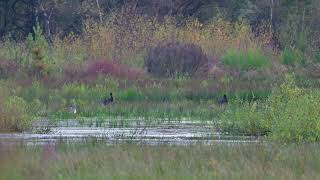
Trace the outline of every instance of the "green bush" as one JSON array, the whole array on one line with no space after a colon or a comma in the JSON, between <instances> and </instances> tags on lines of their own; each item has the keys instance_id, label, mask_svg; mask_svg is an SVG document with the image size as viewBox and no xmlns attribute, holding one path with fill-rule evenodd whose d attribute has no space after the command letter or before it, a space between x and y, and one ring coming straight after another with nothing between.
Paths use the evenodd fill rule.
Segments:
<instances>
[{"instance_id":1,"label":"green bush","mask_svg":"<svg viewBox=\"0 0 320 180\"><path fill-rule=\"evenodd\" d=\"M273 92L271 96L267 102L265 118L269 123L269 127L271 131L270 136L273 139L281 141L309 141L313 142L316 141L320 141L320 113L319 109L320 101L320 92L316 90L307 91L303 89L298 88L295 84L292 76L288 76L286 79L286 82Z\"/></svg>"},{"instance_id":2,"label":"green bush","mask_svg":"<svg viewBox=\"0 0 320 180\"><path fill-rule=\"evenodd\" d=\"M299 50L291 49L286 48L286 50L285 48L281 55L281 63L285 65L295 66L304 64L305 62L304 55Z\"/></svg>"},{"instance_id":3,"label":"green bush","mask_svg":"<svg viewBox=\"0 0 320 180\"><path fill-rule=\"evenodd\" d=\"M29 115L27 111L27 104L22 98L15 96L7 96L9 97L3 99L3 101L0 101L0 128L1 130L14 131L22 131L28 129L31 125L32 119Z\"/></svg>"},{"instance_id":4,"label":"green bush","mask_svg":"<svg viewBox=\"0 0 320 180\"><path fill-rule=\"evenodd\" d=\"M15 63L18 63L22 65L26 65L27 64L29 60L29 56L28 52L25 51L24 45L8 39L4 39L1 43L0 53L0 57L3 58L11 60L14 60Z\"/></svg>"},{"instance_id":5,"label":"green bush","mask_svg":"<svg viewBox=\"0 0 320 180\"><path fill-rule=\"evenodd\" d=\"M232 68L240 70L245 70L245 71L249 70L253 70L260 69L266 67L269 63L269 62L268 58L264 55L263 54L261 50L257 49L249 49L246 51L242 51L231 49L226 52L226 53L223 57L223 64Z\"/></svg>"}]
</instances>

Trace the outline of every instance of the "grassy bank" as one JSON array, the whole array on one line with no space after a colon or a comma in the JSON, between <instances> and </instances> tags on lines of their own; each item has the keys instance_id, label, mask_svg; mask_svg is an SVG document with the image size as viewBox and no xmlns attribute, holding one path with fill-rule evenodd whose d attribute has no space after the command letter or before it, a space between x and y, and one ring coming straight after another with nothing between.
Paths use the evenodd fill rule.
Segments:
<instances>
[{"instance_id":1,"label":"grassy bank","mask_svg":"<svg viewBox=\"0 0 320 180\"><path fill-rule=\"evenodd\" d=\"M61 144L54 147L49 145L32 147L4 147L0 148L1 155L0 160L0 168L1 172L0 179L114 179L289 179L319 179L320 173L319 144L288 145L282 146L275 144L232 144L228 145L224 144L218 144L211 146L168 146L164 145L158 146L132 145L134 144L109 146L101 144L90 144L70 145Z\"/></svg>"}]
</instances>

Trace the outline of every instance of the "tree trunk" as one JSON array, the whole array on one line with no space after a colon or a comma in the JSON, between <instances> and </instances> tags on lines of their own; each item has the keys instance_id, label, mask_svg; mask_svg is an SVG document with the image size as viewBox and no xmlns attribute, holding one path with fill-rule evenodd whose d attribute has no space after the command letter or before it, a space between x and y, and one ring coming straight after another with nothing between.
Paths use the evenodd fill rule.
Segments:
<instances>
[{"instance_id":1,"label":"tree trunk","mask_svg":"<svg viewBox=\"0 0 320 180\"><path fill-rule=\"evenodd\" d=\"M273 40L274 36L274 30L273 32L274 26L273 14L274 8L273 10L274 6L274 0L271 0L270 16L270 30L272 37Z\"/></svg>"},{"instance_id":2,"label":"tree trunk","mask_svg":"<svg viewBox=\"0 0 320 180\"><path fill-rule=\"evenodd\" d=\"M50 46L51 46L52 41L51 36L50 22L51 16L51 11L49 15L46 10L45 12L44 10L43 14L44 18L44 32Z\"/></svg>"},{"instance_id":3,"label":"tree trunk","mask_svg":"<svg viewBox=\"0 0 320 180\"><path fill-rule=\"evenodd\" d=\"M99 0L96 0L97 7L99 15L100 23L102 23L102 13L100 7Z\"/></svg>"}]
</instances>

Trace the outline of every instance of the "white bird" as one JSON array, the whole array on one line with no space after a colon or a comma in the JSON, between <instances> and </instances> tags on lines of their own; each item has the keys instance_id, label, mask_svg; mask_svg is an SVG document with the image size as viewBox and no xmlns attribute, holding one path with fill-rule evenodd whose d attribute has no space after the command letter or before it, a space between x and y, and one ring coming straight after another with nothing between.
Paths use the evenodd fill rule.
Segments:
<instances>
[{"instance_id":1,"label":"white bird","mask_svg":"<svg viewBox=\"0 0 320 180\"><path fill-rule=\"evenodd\" d=\"M69 106L69 112L75 114L77 113L77 110L76 105L73 104Z\"/></svg>"}]
</instances>

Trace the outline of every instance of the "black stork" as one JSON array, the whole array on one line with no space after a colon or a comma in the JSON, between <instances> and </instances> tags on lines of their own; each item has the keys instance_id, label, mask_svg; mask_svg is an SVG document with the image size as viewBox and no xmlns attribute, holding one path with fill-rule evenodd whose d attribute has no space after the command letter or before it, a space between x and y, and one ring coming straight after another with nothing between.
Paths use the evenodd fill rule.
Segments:
<instances>
[{"instance_id":1,"label":"black stork","mask_svg":"<svg viewBox=\"0 0 320 180\"><path fill-rule=\"evenodd\" d=\"M114 99L113 98L113 97L111 92L108 98L107 96L102 102L103 105L106 106L111 103L112 103Z\"/></svg>"}]
</instances>

